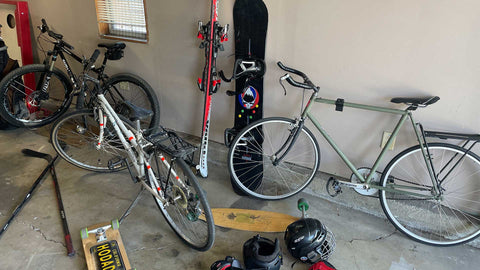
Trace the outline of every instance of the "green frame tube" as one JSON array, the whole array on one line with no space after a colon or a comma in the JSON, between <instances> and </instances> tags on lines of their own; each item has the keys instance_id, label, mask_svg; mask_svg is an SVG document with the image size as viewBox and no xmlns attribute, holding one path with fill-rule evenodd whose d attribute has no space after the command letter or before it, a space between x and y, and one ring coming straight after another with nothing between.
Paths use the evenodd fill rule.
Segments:
<instances>
[{"instance_id":1,"label":"green frame tube","mask_svg":"<svg viewBox=\"0 0 480 270\"><path fill-rule=\"evenodd\" d=\"M401 110L388 108L384 107L367 105L355 103L344 102L342 106L346 107L378 112L395 114L401 116L390 137L378 156L370 172L375 172L377 168L378 168L388 149L393 143L393 142L407 118L411 119L413 127L415 130L417 136L417 140L423 145L420 139L419 134L412 119L411 114L408 110ZM314 115L310 113L311 108L315 102L334 105L336 104L336 100L317 98L315 93L311 98L304 111L302 114L302 118L308 117L326 140L349 168L361 182L363 182L369 185L373 176L373 173L369 174L366 179L362 176L354 165L342 151L332 138L323 128Z\"/></svg>"}]
</instances>

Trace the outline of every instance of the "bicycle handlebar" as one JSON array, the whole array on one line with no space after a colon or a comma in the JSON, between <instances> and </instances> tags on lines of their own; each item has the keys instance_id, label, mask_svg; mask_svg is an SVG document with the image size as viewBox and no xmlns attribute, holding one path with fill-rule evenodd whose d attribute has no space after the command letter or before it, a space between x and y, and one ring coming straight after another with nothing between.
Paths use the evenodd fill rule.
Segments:
<instances>
[{"instance_id":1,"label":"bicycle handlebar","mask_svg":"<svg viewBox=\"0 0 480 270\"><path fill-rule=\"evenodd\" d=\"M302 72L298 70L288 67L284 65L280 61L276 63L282 70L295 74L303 78L304 82L302 83L295 80L289 75L291 74L286 74L280 78L280 81L286 80L291 86L307 89L312 89L317 92L319 88L313 84L307 76Z\"/></svg>"},{"instance_id":2,"label":"bicycle handlebar","mask_svg":"<svg viewBox=\"0 0 480 270\"><path fill-rule=\"evenodd\" d=\"M46 32L51 37L57 40L57 42L63 46L67 47L68 49L73 50L74 48L74 47L63 40L63 35L55 32L49 29L49 27L45 19L43 17L41 20L42 24L43 25L39 26L41 32L44 33Z\"/></svg>"}]
</instances>

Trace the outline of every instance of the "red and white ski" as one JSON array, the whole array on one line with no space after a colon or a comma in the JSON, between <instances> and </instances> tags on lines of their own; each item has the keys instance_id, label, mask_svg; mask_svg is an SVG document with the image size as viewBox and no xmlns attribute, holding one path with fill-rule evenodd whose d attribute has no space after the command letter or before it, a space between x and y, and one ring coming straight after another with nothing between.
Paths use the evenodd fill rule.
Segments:
<instances>
[{"instance_id":1,"label":"red and white ski","mask_svg":"<svg viewBox=\"0 0 480 270\"><path fill-rule=\"evenodd\" d=\"M211 7L211 14L210 21L205 25L201 22L199 22L198 27L199 29L197 37L202 40L200 47L205 50L205 66L203 71L202 78L198 78L198 85L201 91L205 92L203 125L201 138L200 155L199 164L197 167L202 177L208 177L208 171L207 160L209 131L212 100L212 95L219 89L221 80L217 79L216 62L216 58L219 50L223 50L222 42L227 41L228 24L223 27L218 23L218 5L220 0L212 0Z\"/></svg>"}]
</instances>

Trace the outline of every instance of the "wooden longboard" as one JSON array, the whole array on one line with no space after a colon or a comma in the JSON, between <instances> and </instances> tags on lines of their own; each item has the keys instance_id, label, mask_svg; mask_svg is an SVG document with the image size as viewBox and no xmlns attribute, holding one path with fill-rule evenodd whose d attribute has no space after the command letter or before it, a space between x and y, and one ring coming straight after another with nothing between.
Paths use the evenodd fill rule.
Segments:
<instances>
[{"instance_id":1,"label":"wooden longboard","mask_svg":"<svg viewBox=\"0 0 480 270\"><path fill-rule=\"evenodd\" d=\"M215 225L222 227L235 229L238 230L262 232L284 232L288 225L300 218L277 212L245 209L223 208L212 208L212 213Z\"/></svg>"},{"instance_id":2,"label":"wooden longboard","mask_svg":"<svg viewBox=\"0 0 480 270\"><path fill-rule=\"evenodd\" d=\"M82 242L88 270L112 269L119 269L130 270L131 268L121 236L118 229L118 221L113 221L117 223L116 229L112 227L112 223L104 223L93 225L81 231ZM106 239L101 241L97 241L96 233L94 232L101 228L104 228Z\"/></svg>"}]
</instances>

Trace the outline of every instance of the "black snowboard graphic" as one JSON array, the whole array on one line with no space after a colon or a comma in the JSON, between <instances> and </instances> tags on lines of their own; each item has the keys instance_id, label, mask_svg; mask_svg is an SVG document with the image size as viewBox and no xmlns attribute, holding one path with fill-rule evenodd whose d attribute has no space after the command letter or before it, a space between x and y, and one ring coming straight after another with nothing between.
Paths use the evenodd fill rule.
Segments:
<instances>
[{"instance_id":1,"label":"black snowboard graphic","mask_svg":"<svg viewBox=\"0 0 480 270\"><path fill-rule=\"evenodd\" d=\"M263 0L236 0L234 5L233 12L235 39L235 57L236 59L234 76L235 80L235 104L234 127L225 131L225 142L228 146L237 133L250 123L263 118L263 75L265 72L265 66L264 62L265 54L265 45L268 22L268 12ZM254 191L261 184L263 176L262 155L257 151L248 151L253 148L247 143L242 150L242 155L234 158L234 169L241 182ZM257 66L257 72L248 72L240 73L250 66ZM238 188L232 180L233 189L240 194L244 194ZM261 145L261 134L254 134L255 139ZM252 168L252 162L259 164ZM243 69L238 66L242 65Z\"/></svg>"}]
</instances>

